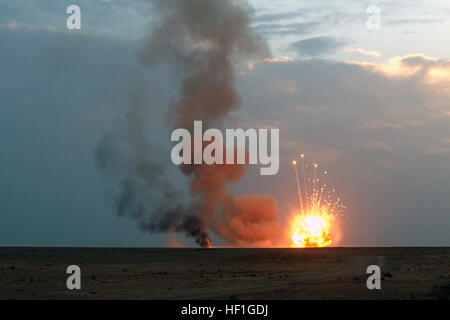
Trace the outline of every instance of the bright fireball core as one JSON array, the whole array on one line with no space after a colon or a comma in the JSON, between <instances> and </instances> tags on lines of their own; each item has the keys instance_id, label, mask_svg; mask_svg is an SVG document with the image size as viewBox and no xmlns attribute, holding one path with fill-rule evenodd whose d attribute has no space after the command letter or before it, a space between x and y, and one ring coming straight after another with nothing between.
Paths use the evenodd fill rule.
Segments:
<instances>
[{"instance_id":1,"label":"bright fireball core","mask_svg":"<svg viewBox=\"0 0 450 320\"><path fill-rule=\"evenodd\" d=\"M292 240L295 246L300 247L322 247L330 245L332 242L328 229L328 225L326 221L323 217L311 215L306 217L301 217L294 222L294 228L295 230L291 237Z\"/></svg>"}]
</instances>

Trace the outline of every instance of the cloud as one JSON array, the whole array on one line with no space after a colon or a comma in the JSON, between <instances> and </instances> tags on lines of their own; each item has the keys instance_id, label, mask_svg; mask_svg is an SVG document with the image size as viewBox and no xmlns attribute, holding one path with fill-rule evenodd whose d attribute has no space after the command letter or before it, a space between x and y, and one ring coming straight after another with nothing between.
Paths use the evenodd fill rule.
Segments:
<instances>
[{"instance_id":1,"label":"cloud","mask_svg":"<svg viewBox=\"0 0 450 320\"><path fill-rule=\"evenodd\" d=\"M12 21L4 25L0 25L0 28L4 28L12 30L23 29L29 30L30 31L39 30L55 32L58 30L55 27L51 26L35 26L18 22L14 21Z\"/></svg>"},{"instance_id":2,"label":"cloud","mask_svg":"<svg viewBox=\"0 0 450 320\"><path fill-rule=\"evenodd\" d=\"M247 64L247 69L252 70L255 68L255 64L261 63L287 63L294 62L294 59L290 57L286 56L278 56L280 57L270 58L265 58L260 62L256 62L258 63L251 62ZM239 75L246 76L246 72L241 71Z\"/></svg>"},{"instance_id":3,"label":"cloud","mask_svg":"<svg viewBox=\"0 0 450 320\"><path fill-rule=\"evenodd\" d=\"M363 142L363 147L367 148L368 149L379 149L389 151L395 151L395 148L385 143L377 141L368 141L364 143Z\"/></svg>"},{"instance_id":4,"label":"cloud","mask_svg":"<svg viewBox=\"0 0 450 320\"><path fill-rule=\"evenodd\" d=\"M402 76L393 76L392 72L365 65L319 59L299 59L288 64L272 63L258 65L242 84L241 90L245 104L241 116L249 127L261 125L277 125L280 129L280 161L286 165L303 151L309 159L315 160L329 172L328 179L335 185L347 206L348 224L344 233L346 244L362 237L370 243L384 244L403 243L429 244L450 241L448 233L439 225L450 224L448 191L450 187L450 174L448 167L450 156L448 140L450 136L450 117L446 117L444 113L450 114L450 94L445 89L449 84L427 81L429 74L425 70L446 66L448 61L417 55L409 55L402 58L402 68L422 68L417 72L402 72ZM296 191L289 192L286 186L292 179L292 171L280 171L279 181L273 181L271 187L281 206L292 201ZM424 225L436 232L430 233L423 230ZM367 236L367 228L370 224L373 234ZM283 88L296 88L287 91Z\"/></svg>"},{"instance_id":5,"label":"cloud","mask_svg":"<svg viewBox=\"0 0 450 320\"><path fill-rule=\"evenodd\" d=\"M243 108L235 118L239 119L235 126L280 128L280 142L282 161L292 160L300 150L329 170L330 183L335 183L348 206L345 240L348 244L446 245L450 240L448 231L450 200L448 196L450 176L448 165L450 161L450 103L448 61L417 54L383 60L378 63L364 61L341 62L311 59L273 58L267 63L260 63L243 78L239 78L239 89L243 96ZM0 162L11 174L4 177L1 199L5 204L3 214L7 222L23 217L40 227L30 233L38 243L80 244L78 230L88 218L93 227L83 233L83 244L92 244L97 232L105 232L101 245L121 244L110 239L128 239L133 229L122 229L122 222L109 217L103 205L102 188L92 167L92 143L108 125L106 120L93 122L94 118L122 115L131 95L130 88L142 84L141 94L146 96L142 103L146 108L136 120L152 122L148 134L166 142L167 132L161 127L162 111L174 89L165 78L168 72L163 68L152 74L140 69L134 57L135 48L132 43L87 36L69 36L48 30L29 30L16 24L0 29L0 38L9 45L0 51L2 71L0 78L3 105L0 118L0 130L6 141ZM279 175L263 182L259 176L248 176L239 188L245 191L274 194L282 206L295 201L295 185L290 166L281 166ZM78 217L69 224L61 215L60 230L67 236L61 241L47 228L62 207L69 216ZM0 233L4 243L15 243L23 224L11 222L3 225ZM26 209L17 194L31 194ZM126 24L120 23L122 34L131 34ZM103 21L117 21L106 16L96 24L109 25ZM159 244L153 237L138 243ZM80 202L70 195L79 192L84 201ZM8 15L0 24L7 25L11 19ZM34 25L36 21L13 18ZM118 10L117 18L123 19L123 11ZM124 233L115 237L116 231ZM45 189L39 181L45 181Z\"/></svg>"},{"instance_id":6,"label":"cloud","mask_svg":"<svg viewBox=\"0 0 450 320\"><path fill-rule=\"evenodd\" d=\"M378 58L382 56L382 55L380 52L371 50L366 50L359 48L346 48L345 51L348 52L352 53L356 53L374 58Z\"/></svg>"},{"instance_id":7,"label":"cloud","mask_svg":"<svg viewBox=\"0 0 450 320\"><path fill-rule=\"evenodd\" d=\"M254 22L268 22L280 20L290 19L298 17L303 15L301 10L295 10L297 11L280 13L268 14L263 14L255 16L253 19Z\"/></svg>"},{"instance_id":8,"label":"cloud","mask_svg":"<svg viewBox=\"0 0 450 320\"><path fill-rule=\"evenodd\" d=\"M294 59L290 57L286 56L278 56L280 57L270 58L265 58L263 61L263 62L268 63L283 63L294 62Z\"/></svg>"},{"instance_id":9,"label":"cloud","mask_svg":"<svg viewBox=\"0 0 450 320\"><path fill-rule=\"evenodd\" d=\"M280 36L297 35L301 35L306 34L311 32L320 25L318 22L300 22L296 23L288 23L284 24L274 23L267 23L259 24L253 27L254 30L262 35L269 36L269 37Z\"/></svg>"},{"instance_id":10,"label":"cloud","mask_svg":"<svg viewBox=\"0 0 450 320\"><path fill-rule=\"evenodd\" d=\"M393 78L384 73L376 72L364 66L340 62L326 61L314 60L299 60L286 64L264 64L255 69L248 80L251 81L257 77L258 81L252 84L253 95L263 97L258 104L277 106L261 116L266 119L277 119L280 125L290 131L299 130L296 134L304 140L310 138L310 145L326 143L329 148L336 147L336 140L342 143L363 147L388 146L401 151L409 147L423 154L425 144L418 144L411 138L426 128L425 132L435 126L444 132L450 130L444 127L441 118L435 118L442 110L448 110L448 96L436 85L425 87L419 85L420 81L412 73L410 77ZM434 144L435 135L430 133L421 137L429 139L428 144ZM330 135L323 134L324 132L334 132ZM297 123L298 118L301 124Z\"/></svg>"},{"instance_id":11,"label":"cloud","mask_svg":"<svg viewBox=\"0 0 450 320\"><path fill-rule=\"evenodd\" d=\"M119 37L125 39L132 37L136 39L144 35L149 22L154 19L154 1L137 0L129 1L99 1L79 0L75 2L81 8L82 22L81 30L76 30L77 33L84 32L111 37ZM66 21L67 17L66 10L70 2L34 1L21 1L2 1L0 13L0 26L5 26L9 24L14 27L17 23L18 27L44 28L50 31L57 31L68 32Z\"/></svg>"},{"instance_id":12,"label":"cloud","mask_svg":"<svg viewBox=\"0 0 450 320\"><path fill-rule=\"evenodd\" d=\"M301 40L295 42L290 44L290 48L295 50L302 55L307 56L316 56L333 53L345 45L346 45L346 42L340 39L334 37L326 36L321 36L319 37L314 37Z\"/></svg>"},{"instance_id":13,"label":"cloud","mask_svg":"<svg viewBox=\"0 0 450 320\"><path fill-rule=\"evenodd\" d=\"M28 245L120 245L121 241L137 244L140 236L111 215L104 204L103 189L100 178L93 165L93 150L98 139L106 130L123 119L131 98L139 94L145 109L138 113L141 123L151 123L149 133L157 141L167 141L167 133L159 122L163 115L160 106L166 105L172 89L167 83L167 73L160 70L152 73L142 69L135 54L139 48L135 42L89 34L54 32L50 30L19 28L0 28L0 43L5 44L0 51L0 92L1 97L0 120L0 134L2 141L2 155L0 159L0 167L11 173L0 178L0 202L2 206L2 218L9 223L0 223L0 242L4 244L24 243ZM31 227L27 233L32 236L26 239L18 236L23 228L23 221L28 221ZM82 240L78 231L88 220L92 228L84 229ZM151 236L141 243L155 243L161 237ZM22 194L28 194L27 207L23 205ZM110 115L110 120L94 120L105 115ZM106 236L100 240L94 237L99 232ZM124 240L124 229L130 237ZM168 151L160 154L171 158ZM76 190L84 190L75 197Z\"/></svg>"},{"instance_id":14,"label":"cloud","mask_svg":"<svg viewBox=\"0 0 450 320\"><path fill-rule=\"evenodd\" d=\"M450 59L438 59L426 56L420 53L416 53L403 56L398 56L390 58L383 62L377 63L364 61L360 62L356 61L351 61L348 63L356 64L375 72L381 73L389 77L409 77L416 76L423 84L434 84L438 85L447 84L450 82Z\"/></svg>"},{"instance_id":15,"label":"cloud","mask_svg":"<svg viewBox=\"0 0 450 320\"><path fill-rule=\"evenodd\" d=\"M445 20L441 18L407 18L409 19L401 18L394 18L390 19L387 19L386 25L401 25L405 24L414 25L437 24L442 24Z\"/></svg>"}]
</instances>

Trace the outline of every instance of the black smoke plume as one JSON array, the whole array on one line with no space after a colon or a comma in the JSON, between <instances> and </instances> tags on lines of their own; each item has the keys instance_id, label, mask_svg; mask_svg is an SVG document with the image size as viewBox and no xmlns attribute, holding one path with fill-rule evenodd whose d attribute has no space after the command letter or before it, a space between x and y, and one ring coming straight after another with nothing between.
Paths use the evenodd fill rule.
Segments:
<instances>
[{"instance_id":1,"label":"black smoke plume","mask_svg":"<svg viewBox=\"0 0 450 320\"><path fill-rule=\"evenodd\" d=\"M100 140L96 152L97 165L112 182L112 189L114 209L118 215L135 219L141 229L152 232L184 232L193 237L200 246L207 247L211 244L208 230L213 230L234 243L254 238L245 235L245 230L238 231L228 222L234 219L242 227L242 221L236 219L244 208L254 208L248 219L252 229L276 230L276 201L268 196L234 197L227 188L227 184L238 182L245 173L245 167L236 165L184 165L179 168L189 179L191 200L182 202L182 196L167 179L161 162L154 156L160 153L156 146L152 145L143 133L143 123L134 120L140 116L134 113L140 108L131 107L127 119L126 137L119 138L108 134ZM179 94L172 99L166 114L166 123L169 129L184 128L193 131L193 120L202 120L204 130L211 127L222 128L233 112L241 107L240 95L234 87L235 75L235 65L269 57L269 50L264 40L252 32L250 26L249 6L242 1L222 0L162 0L155 2L157 19L141 52L142 65L151 69L156 63L166 63L178 80ZM260 213L264 206L254 205L262 200L275 213ZM266 240L262 234L257 240Z\"/></svg>"}]
</instances>

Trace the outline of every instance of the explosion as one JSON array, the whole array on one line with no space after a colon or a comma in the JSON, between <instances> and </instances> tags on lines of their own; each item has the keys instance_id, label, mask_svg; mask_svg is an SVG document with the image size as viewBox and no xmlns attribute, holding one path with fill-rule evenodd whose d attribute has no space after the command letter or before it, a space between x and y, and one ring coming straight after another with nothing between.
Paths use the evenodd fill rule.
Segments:
<instances>
[{"instance_id":1,"label":"explosion","mask_svg":"<svg viewBox=\"0 0 450 320\"><path fill-rule=\"evenodd\" d=\"M307 163L305 164L304 154L301 154L302 168L302 179L299 178L299 173L297 169L297 162L295 159L292 163L294 167L297 185L300 212L294 216L291 226L291 234L292 246L297 247L323 247L331 245L333 243L331 230L335 227L336 217L339 216L344 208L339 197L335 198L335 189L329 187L326 182L327 171L324 171L321 179L317 177L318 163L312 163L313 171L313 177L308 177L306 173L306 169L311 166Z\"/></svg>"},{"instance_id":2,"label":"explosion","mask_svg":"<svg viewBox=\"0 0 450 320\"><path fill-rule=\"evenodd\" d=\"M306 216L297 216L293 225L295 230L291 237L293 244L297 247L322 247L326 246L331 245L332 241L331 237L329 233L327 219L323 217L319 216L311 215Z\"/></svg>"},{"instance_id":3,"label":"explosion","mask_svg":"<svg viewBox=\"0 0 450 320\"><path fill-rule=\"evenodd\" d=\"M294 230L287 236L289 229L280 224L277 201L272 195L244 194L235 194L229 186L241 181L246 173L246 165L240 164L196 163L195 158L178 166L187 184L186 190L170 180L169 169L165 151L148 131L154 119L146 116L153 115L159 104L145 100L147 87L137 89L131 97L130 105L117 133L108 133L100 139L95 152L97 166L105 175L113 210L119 216L133 219L142 231L154 233L184 233L202 247L211 247L211 232L227 241L227 245L250 247L269 247L290 244L290 236L295 243L305 247L331 245L334 222L332 218L336 213L340 203L327 198L329 189L324 182L321 188L316 188L320 180L316 178L317 164L313 164L314 170L314 179L306 178L305 163L302 154L303 178L301 183L295 166L300 205L299 219L295 219ZM191 136L195 136L195 122L202 121L203 130L213 129L224 130L227 123L242 104L241 96L235 86L236 65L256 61L262 61L270 56L270 49L266 41L253 31L247 4L240 1L220 0L176 0L172 1L158 0L155 5L157 19L152 24L152 29L142 46L140 57L141 66L153 68L158 65L167 65L173 77L174 93L168 104L165 114L166 125L169 130L186 129ZM199 145L201 155L206 148L211 148L212 141Z\"/></svg>"}]
</instances>

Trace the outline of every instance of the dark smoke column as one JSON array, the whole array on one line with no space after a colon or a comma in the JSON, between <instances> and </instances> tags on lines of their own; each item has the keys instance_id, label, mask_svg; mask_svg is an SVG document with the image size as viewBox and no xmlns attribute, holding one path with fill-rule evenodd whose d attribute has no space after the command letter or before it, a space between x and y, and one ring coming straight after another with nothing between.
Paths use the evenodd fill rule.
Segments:
<instances>
[{"instance_id":1,"label":"dark smoke column","mask_svg":"<svg viewBox=\"0 0 450 320\"><path fill-rule=\"evenodd\" d=\"M150 65L159 60L167 61L182 81L179 96L172 102L166 115L168 124L172 128L185 128L193 132L193 120L202 120L204 130L212 127L223 128L224 121L228 119L231 112L240 108L241 104L240 96L234 86L235 75L234 64L244 63L254 59L261 60L269 55L269 50L265 41L250 30L249 6L242 1L218 0L181 1L159 1L156 5L160 19L152 33L143 55L144 63ZM191 192L200 196L198 216L203 225L213 227L213 219L217 216L233 210L232 196L226 187L228 183L239 181L245 173L245 167L228 165L184 165L180 167L184 174L192 177L191 184ZM202 245L209 245L209 240L202 239Z\"/></svg>"},{"instance_id":2,"label":"dark smoke column","mask_svg":"<svg viewBox=\"0 0 450 320\"><path fill-rule=\"evenodd\" d=\"M232 111L236 110L240 107L241 103L239 94L234 87L235 73L233 65L253 59L261 60L269 55L269 50L265 41L249 28L250 19L248 13L249 7L243 1L221 0L186 0L173 1L161 0L154 6L159 10L156 16L160 18L150 36L149 41L142 55L144 64L150 65L157 61L165 60L170 64L181 80L180 96L171 106L167 115L172 128L192 128L194 120L203 120L204 129L211 127L221 127Z\"/></svg>"},{"instance_id":3,"label":"dark smoke column","mask_svg":"<svg viewBox=\"0 0 450 320\"><path fill-rule=\"evenodd\" d=\"M145 134L145 120L140 112L151 101L143 101L137 94L132 100L120 135L107 134L99 141L96 151L96 161L99 168L105 175L112 198L114 211L120 216L135 220L141 230L152 232L183 232L192 237L201 247L209 247L211 243L209 230L216 232L232 244L249 245L260 242L271 241L279 235L276 200L269 196L248 195L236 196L227 189L227 184L239 182L245 173L245 165L180 165L181 172L188 177L191 198L186 203L181 200L180 194L167 179L164 170L167 163L156 158L160 153ZM249 63L253 60L261 61L270 55L265 41L249 29L249 6L242 1L222 0L161 0L154 3L157 20L141 52L141 60L145 66L151 67L156 63L167 63L178 81L179 91L168 107L166 122L169 129L184 128L193 131L194 120L203 120L203 130L210 128L222 129L232 112L240 108L241 99L234 86L235 74L234 65Z\"/></svg>"}]
</instances>

